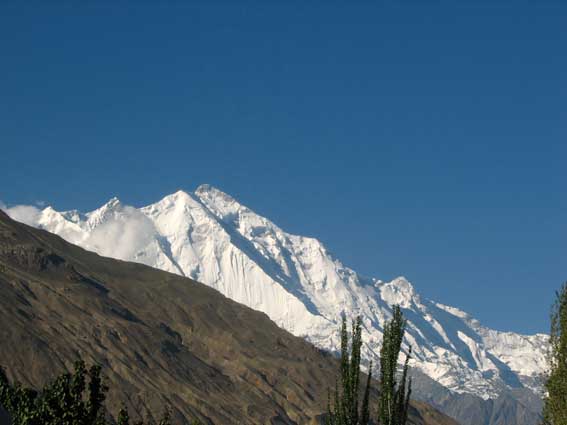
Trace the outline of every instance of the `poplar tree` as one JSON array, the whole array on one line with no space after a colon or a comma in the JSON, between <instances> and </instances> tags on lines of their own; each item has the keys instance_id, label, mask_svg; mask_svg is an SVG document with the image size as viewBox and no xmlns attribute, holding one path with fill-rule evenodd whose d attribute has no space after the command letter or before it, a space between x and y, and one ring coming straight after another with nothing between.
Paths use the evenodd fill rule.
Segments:
<instances>
[{"instance_id":1,"label":"poplar tree","mask_svg":"<svg viewBox=\"0 0 567 425\"><path fill-rule=\"evenodd\" d=\"M361 319L359 315L352 324L352 334L350 347L348 338L346 317L343 315L342 319L341 336L341 349L340 382L336 383L332 406L329 396L327 423L329 425L367 425L370 419L369 408L369 399L372 371L372 363L370 365L366 382L365 389L361 404L359 395L360 389L360 369L362 338L361 337Z\"/></svg>"},{"instance_id":2,"label":"poplar tree","mask_svg":"<svg viewBox=\"0 0 567 425\"><path fill-rule=\"evenodd\" d=\"M549 363L550 369L546 385L547 394L544 400L544 408L543 413L545 425L567 425L567 281L556 294L556 299L551 312L550 353Z\"/></svg>"},{"instance_id":3,"label":"poplar tree","mask_svg":"<svg viewBox=\"0 0 567 425\"><path fill-rule=\"evenodd\" d=\"M399 306L395 305L393 308L393 318L385 324L383 340L380 355L380 395L378 409L378 420L380 425L404 425L407 421L409 403L411 392L411 378L408 378L408 365L411 355L411 346L406 358L401 378L398 383L396 379L399 355L406 327L406 322Z\"/></svg>"}]
</instances>

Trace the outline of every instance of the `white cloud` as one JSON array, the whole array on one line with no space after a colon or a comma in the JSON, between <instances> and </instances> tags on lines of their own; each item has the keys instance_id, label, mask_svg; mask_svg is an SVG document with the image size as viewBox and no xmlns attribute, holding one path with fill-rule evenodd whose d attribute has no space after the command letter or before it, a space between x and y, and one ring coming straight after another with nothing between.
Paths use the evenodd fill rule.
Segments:
<instances>
[{"instance_id":1,"label":"white cloud","mask_svg":"<svg viewBox=\"0 0 567 425\"><path fill-rule=\"evenodd\" d=\"M143 258L137 258L137 254L142 251L155 240L156 231L152 222L144 214L132 207L124 206L121 210L119 215L114 216L114 218L96 227L89 236L85 242L81 244L85 248L96 252L101 255L126 260L135 260L143 262Z\"/></svg>"},{"instance_id":2,"label":"white cloud","mask_svg":"<svg viewBox=\"0 0 567 425\"><path fill-rule=\"evenodd\" d=\"M121 206L117 213L106 221L94 228L91 232L86 234L81 232L77 233L73 228L60 228L56 232L71 243L78 243L86 249L96 252L101 255L131 261L144 262L144 257L138 255L149 247L156 239L156 232L153 222L140 211L130 206ZM0 209L4 210L12 219L38 228L41 213L41 209L31 205L18 205L9 207L0 200Z\"/></svg>"},{"instance_id":3,"label":"white cloud","mask_svg":"<svg viewBox=\"0 0 567 425\"><path fill-rule=\"evenodd\" d=\"M17 205L12 207L8 207L4 204L1 204L0 207L2 209L13 219L22 223L33 226L37 226L37 224L41 211L40 209L34 206L28 205Z\"/></svg>"}]
</instances>

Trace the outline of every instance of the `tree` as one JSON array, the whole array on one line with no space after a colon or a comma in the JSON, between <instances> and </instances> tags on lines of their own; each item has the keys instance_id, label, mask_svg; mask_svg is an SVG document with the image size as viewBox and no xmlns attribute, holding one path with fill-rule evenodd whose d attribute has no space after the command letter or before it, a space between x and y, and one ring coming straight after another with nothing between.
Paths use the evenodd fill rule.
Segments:
<instances>
[{"instance_id":1,"label":"tree","mask_svg":"<svg viewBox=\"0 0 567 425\"><path fill-rule=\"evenodd\" d=\"M348 338L346 317L343 315L342 319L341 336L341 350L340 383L341 389L339 392L339 383L336 384L333 403L331 404L330 395L329 397L327 421L327 425L367 425L370 419L369 410L369 396L372 372L372 364L370 364L364 393L361 405L359 407L361 349L362 344L361 331L361 317L352 322L352 340L349 350L349 338Z\"/></svg>"},{"instance_id":2,"label":"tree","mask_svg":"<svg viewBox=\"0 0 567 425\"><path fill-rule=\"evenodd\" d=\"M544 400L544 411L543 409L544 423L547 425L567 425L567 281L556 294L556 299L551 311L550 354L550 370L546 385L547 394Z\"/></svg>"},{"instance_id":3,"label":"tree","mask_svg":"<svg viewBox=\"0 0 567 425\"><path fill-rule=\"evenodd\" d=\"M127 408L128 407L123 406L120 410L118 416L117 425L129 425L129 419L130 421L129 414Z\"/></svg>"},{"instance_id":4,"label":"tree","mask_svg":"<svg viewBox=\"0 0 567 425\"><path fill-rule=\"evenodd\" d=\"M100 366L93 366L87 371L84 362L78 361L75 365L74 373L64 373L44 388L42 392L38 392L32 389L24 388L18 383L11 386L4 372L0 367L0 403L10 414L14 425L97 425L104 424L104 412L103 405L107 388L102 383ZM89 379L88 392L85 398L86 380L87 375Z\"/></svg>"},{"instance_id":5,"label":"tree","mask_svg":"<svg viewBox=\"0 0 567 425\"><path fill-rule=\"evenodd\" d=\"M7 410L11 417L13 425L107 425L115 422L107 422L104 416L106 409L104 404L108 387L103 384L101 374L101 367L95 364L87 370L84 361L77 361L73 373L64 373L45 386L41 392L28 388L24 388L18 383L12 385L8 380L4 370L0 367L0 404ZM126 407L122 407L118 416L118 425L129 425L129 415ZM167 410L159 425L169 425L169 414ZM144 425L141 421L135 425ZM86 380L87 376L89 380L88 387Z\"/></svg>"},{"instance_id":6,"label":"tree","mask_svg":"<svg viewBox=\"0 0 567 425\"><path fill-rule=\"evenodd\" d=\"M380 394L378 410L379 425L404 425L407 421L409 403L411 392L411 378L408 378L408 364L411 357L411 346L406 358L401 378L398 383L396 377L399 355L405 331L406 322L399 306L395 305L393 308L393 318L385 324L383 340L380 355Z\"/></svg>"}]
</instances>

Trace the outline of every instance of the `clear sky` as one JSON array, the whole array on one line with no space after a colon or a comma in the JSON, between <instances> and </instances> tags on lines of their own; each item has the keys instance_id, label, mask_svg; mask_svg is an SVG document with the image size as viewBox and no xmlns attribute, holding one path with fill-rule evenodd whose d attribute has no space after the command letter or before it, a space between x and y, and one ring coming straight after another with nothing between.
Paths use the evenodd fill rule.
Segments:
<instances>
[{"instance_id":1,"label":"clear sky","mask_svg":"<svg viewBox=\"0 0 567 425\"><path fill-rule=\"evenodd\" d=\"M10 205L45 202L59 209L93 210L115 195L126 203L140 207L178 189L193 190L202 182L217 186L289 231L319 238L345 263L363 274L385 279L406 275L423 296L462 308L496 329L524 332L547 331L549 308L554 292L567 277L567 2L528 1L415 1L167 2L106 2L79 7L67 2L3 2L0 6L0 200Z\"/></svg>"}]
</instances>

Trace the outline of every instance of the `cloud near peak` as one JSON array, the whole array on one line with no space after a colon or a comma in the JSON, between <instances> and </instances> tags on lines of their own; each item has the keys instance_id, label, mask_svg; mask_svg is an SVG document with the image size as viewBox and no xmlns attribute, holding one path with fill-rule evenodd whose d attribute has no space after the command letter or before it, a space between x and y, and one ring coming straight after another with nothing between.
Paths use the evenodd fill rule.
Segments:
<instances>
[{"instance_id":1,"label":"cloud near peak","mask_svg":"<svg viewBox=\"0 0 567 425\"><path fill-rule=\"evenodd\" d=\"M0 208L8 214L11 218L15 220L31 226L36 226L41 213L40 209L34 206L30 205L17 205L9 207L4 203L0 200Z\"/></svg>"}]
</instances>

